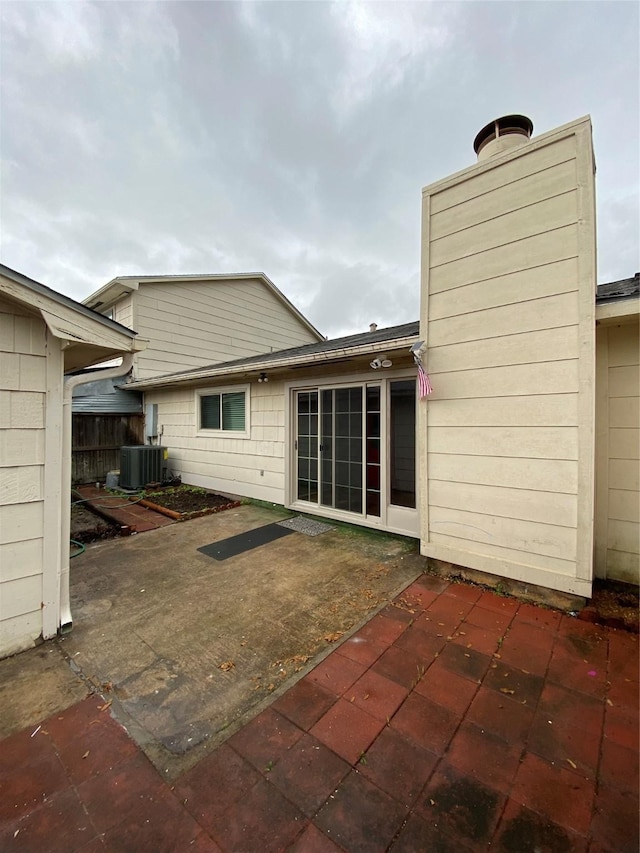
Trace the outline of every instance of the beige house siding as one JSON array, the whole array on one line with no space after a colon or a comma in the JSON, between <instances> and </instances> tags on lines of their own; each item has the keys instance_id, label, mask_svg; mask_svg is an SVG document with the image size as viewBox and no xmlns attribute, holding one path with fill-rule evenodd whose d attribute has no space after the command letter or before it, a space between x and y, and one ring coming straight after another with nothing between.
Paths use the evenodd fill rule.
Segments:
<instances>
[{"instance_id":1,"label":"beige house siding","mask_svg":"<svg viewBox=\"0 0 640 853\"><path fill-rule=\"evenodd\" d=\"M423 190L423 253L421 331L434 392L420 408L418 445L422 480L421 549L425 555L493 573L580 594L590 594L592 539L595 249L594 174L589 120L581 120L538 138L520 148L488 160Z\"/></svg>"},{"instance_id":2,"label":"beige house siding","mask_svg":"<svg viewBox=\"0 0 640 853\"><path fill-rule=\"evenodd\" d=\"M640 584L640 343L638 317L622 325L600 325L597 330L597 373L598 391L596 417L597 432L596 439L596 576Z\"/></svg>"},{"instance_id":3,"label":"beige house siding","mask_svg":"<svg viewBox=\"0 0 640 853\"><path fill-rule=\"evenodd\" d=\"M147 349L136 357L135 377L141 379L314 342L318 339L276 296L263 281L251 280L162 282L140 283L139 288L115 304L114 319L135 329L141 338L150 340Z\"/></svg>"},{"instance_id":4,"label":"beige house siding","mask_svg":"<svg viewBox=\"0 0 640 853\"><path fill-rule=\"evenodd\" d=\"M272 381L265 384L254 382L250 386L250 434L248 438L236 438L233 434L209 436L199 434L197 427L196 390L192 388L181 388L162 391L149 391L145 393L145 403L157 403L160 442L169 448L168 468L180 474L184 482L226 493L235 494L282 504L285 498L285 461L284 457L285 433L284 389L283 382ZM212 393L223 386L211 387Z\"/></svg>"},{"instance_id":5,"label":"beige house siding","mask_svg":"<svg viewBox=\"0 0 640 853\"><path fill-rule=\"evenodd\" d=\"M32 645L42 632L44 507L45 459L45 429L47 374L46 328L44 322L7 301L0 299L0 654L5 655Z\"/></svg>"},{"instance_id":6,"label":"beige house siding","mask_svg":"<svg viewBox=\"0 0 640 853\"><path fill-rule=\"evenodd\" d=\"M133 294L129 294L117 302L113 307L113 319L117 322L131 329L135 329L135 324L133 301Z\"/></svg>"}]
</instances>

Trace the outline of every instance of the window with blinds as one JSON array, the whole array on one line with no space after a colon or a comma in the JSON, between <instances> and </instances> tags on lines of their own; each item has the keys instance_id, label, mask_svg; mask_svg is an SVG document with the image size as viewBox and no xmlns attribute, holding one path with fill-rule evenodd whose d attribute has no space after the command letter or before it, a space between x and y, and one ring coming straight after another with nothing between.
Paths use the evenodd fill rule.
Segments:
<instances>
[{"instance_id":1,"label":"window with blinds","mask_svg":"<svg viewBox=\"0 0 640 853\"><path fill-rule=\"evenodd\" d=\"M203 394L199 395L200 409L200 430L217 430L239 432L246 432L246 390L241 391L232 391L209 394Z\"/></svg>"}]
</instances>

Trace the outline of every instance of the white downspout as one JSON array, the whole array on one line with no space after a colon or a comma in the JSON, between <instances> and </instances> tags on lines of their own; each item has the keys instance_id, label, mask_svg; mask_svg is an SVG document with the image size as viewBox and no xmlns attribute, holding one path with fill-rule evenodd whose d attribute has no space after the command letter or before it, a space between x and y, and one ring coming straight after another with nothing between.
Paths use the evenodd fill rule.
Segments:
<instances>
[{"instance_id":1,"label":"white downspout","mask_svg":"<svg viewBox=\"0 0 640 853\"><path fill-rule=\"evenodd\" d=\"M62 516L61 525L62 533L59 594L59 621L61 633L71 631L72 623L69 586L70 574L70 533L71 511L72 449L72 398L74 389L80 385L102 379L112 379L126 375L131 370L133 363L133 353L124 353L121 365L93 372L89 375L81 375L65 377L63 398L62 471Z\"/></svg>"}]
</instances>

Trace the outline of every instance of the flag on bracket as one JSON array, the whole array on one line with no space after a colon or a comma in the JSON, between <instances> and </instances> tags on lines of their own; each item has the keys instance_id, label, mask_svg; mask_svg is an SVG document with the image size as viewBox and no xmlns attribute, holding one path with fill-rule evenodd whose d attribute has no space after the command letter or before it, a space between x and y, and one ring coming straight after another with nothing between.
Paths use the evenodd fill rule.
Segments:
<instances>
[{"instance_id":1,"label":"flag on bracket","mask_svg":"<svg viewBox=\"0 0 640 853\"><path fill-rule=\"evenodd\" d=\"M422 363L421 350L423 343L422 341L417 341L411 348L412 353L417 367L418 375L419 398L422 399L432 393L433 389L428 375Z\"/></svg>"}]
</instances>

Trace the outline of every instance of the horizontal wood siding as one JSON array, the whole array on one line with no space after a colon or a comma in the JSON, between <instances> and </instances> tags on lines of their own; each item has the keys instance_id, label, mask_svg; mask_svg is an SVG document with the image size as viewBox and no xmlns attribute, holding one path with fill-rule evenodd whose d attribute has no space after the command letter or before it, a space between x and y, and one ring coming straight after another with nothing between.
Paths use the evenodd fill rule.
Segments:
<instances>
[{"instance_id":1,"label":"horizontal wood siding","mask_svg":"<svg viewBox=\"0 0 640 853\"><path fill-rule=\"evenodd\" d=\"M314 342L317 338L275 295L261 280L141 284L134 294L136 331L150 342L146 350L137 356L136 376L143 378Z\"/></svg>"},{"instance_id":2,"label":"horizontal wood siding","mask_svg":"<svg viewBox=\"0 0 640 853\"><path fill-rule=\"evenodd\" d=\"M46 361L46 330L43 321L0 299L0 657L30 645L42 632L41 602L42 598L44 508L44 468L45 408L47 384Z\"/></svg>"},{"instance_id":3,"label":"horizontal wood siding","mask_svg":"<svg viewBox=\"0 0 640 853\"><path fill-rule=\"evenodd\" d=\"M603 325L598 328L597 341L597 378L598 382L596 459L597 463L596 494L596 574L601 577L637 584L640 580L640 343L638 319L621 325Z\"/></svg>"},{"instance_id":4,"label":"horizontal wood siding","mask_svg":"<svg viewBox=\"0 0 640 853\"><path fill-rule=\"evenodd\" d=\"M246 438L235 438L231 435L209 437L197 434L197 420L194 389L183 389L147 392L145 402L158 404L158 427L161 434L161 443L169 449L168 467L186 483L241 496L284 503L285 452L284 389L282 382L272 381L266 384L252 383L250 387L250 436Z\"/></svg>"},{"instance_id":5,"label":"horizontal wood siding","mask_svg":"<svg viewBox=\"0 0 640 853\"><path fill-rule=\"evenodd\" d=\"M493 163L489 160L423 191L423 260L421 334L427 345L426 358L434 392L421 407L423 492L421 509L422 549L424 554L479 569L583 594L590 588L591 564L580 541L589 503L583 486L592 478L587 451L589 427L585 418L594 391L588 365L593 357L595 242L585 238L584 223L593 227L593 176L585 124L558 137L550 134Z\"/></svg>"},{"instance_id":6,"label":"horizontal wood siding","mask_svg":"<svg viewBox=\"0 0 640 853\"><path fill-rule=\"evenodd\" d=\"M113 310L113 319L122 325L135 331L137 331L134 325L133 302L135 291L133 293L126 296L115 304Z\"/></svg>"}]
</instances>

